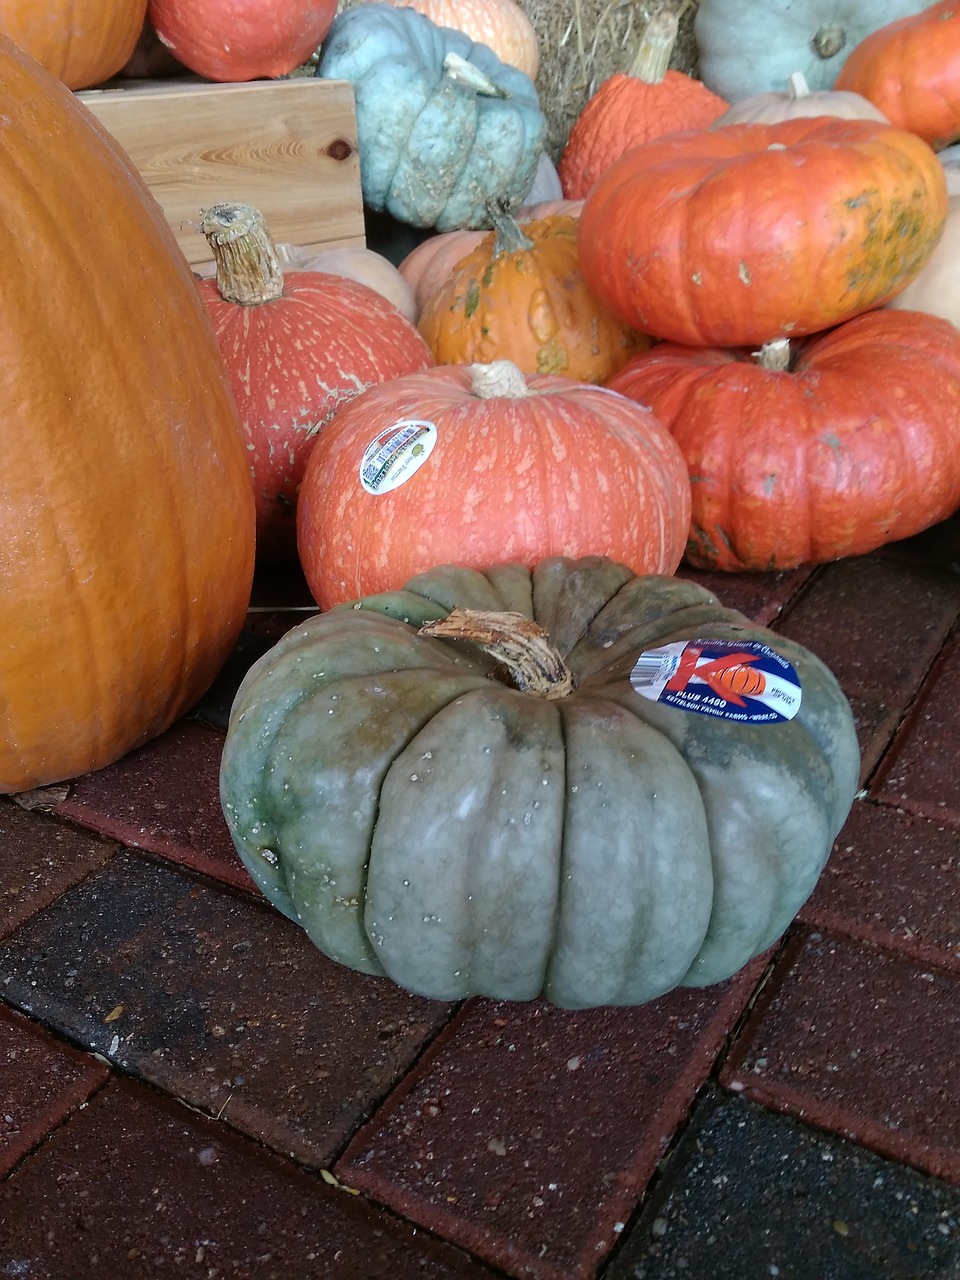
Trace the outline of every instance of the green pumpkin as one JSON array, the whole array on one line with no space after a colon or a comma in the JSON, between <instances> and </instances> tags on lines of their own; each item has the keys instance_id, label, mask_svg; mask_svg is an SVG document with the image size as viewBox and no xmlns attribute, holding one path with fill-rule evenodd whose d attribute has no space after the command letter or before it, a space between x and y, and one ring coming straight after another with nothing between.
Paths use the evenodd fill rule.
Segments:
<instances>
[{"instance_id":1,"label":"green pumpkin","mask_svg":"<svg viewBox=\"0 0 960 1280\"><path fill-rule=\"evenodd\" d=\"M756 92L781 91L794 73L802 73L811 91L830 89L852 49L876 29L902 17L915 14L928 6L931 0L701 0L693 24L698 49L700 75L709 88L732 104Z\"/></svg>"},{"instance_id":2,"label":"green pumpkin","mask_svg":"<svg viewBox=\"0 0 960 1280\"><path fill-rule=\"evenodd\" d=\"M269 900L301 925L328 957L368 974L384 974L414 993L448 1001L475 995L524 1001L542 995L561 1007L640 1004L679 985L702 986L727 978L779 938L814 887L858 785L859 753L850 708L828 669L808 651L750 622L697 584L670 577L637 577L616 561L593 557L478 571L448 566L416 576L404 589L340 607L298 625L250 669L233 704L222 763L220 800L239 855ZM734 670L711 658L713 675L691 680L691 661L716 641L724 654L760 654ZM766 666L768 702L746 697L740 685ZM672 662L677 689L657 689Z\"/></svg>"},{"instance_id":3,"label":"green pumpkin","mask_svg":"<svg viewBox=\"0 0 960 1280\"><path fill-rule=\"evenodd\" d=\"M435 227L441 231L489 226L486 205L494 200L510 210L520 206L536 172L546 127L533 81L522 72L501 62L491 50L457 30L440 27L415 10L379 4L362 4L338 14L322 47L316 74L324 78L348 81L354 85L362 194L366 205L416 227Z\"/></svg>"}]
</instances>

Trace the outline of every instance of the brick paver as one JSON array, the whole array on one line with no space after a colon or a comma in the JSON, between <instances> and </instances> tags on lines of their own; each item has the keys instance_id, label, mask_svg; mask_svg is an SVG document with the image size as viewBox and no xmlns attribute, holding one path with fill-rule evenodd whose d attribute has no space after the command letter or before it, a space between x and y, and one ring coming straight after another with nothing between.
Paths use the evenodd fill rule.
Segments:
<instances>
[{"instance_id":1,"label":"brick paver","mask_svg":"<svg viewBox=\"0 0 960 1280\"><path fill-rule=\"evenodd\" d=\"M116 1065L313 1166L326 1164L448 1017L448 1006L410 996L387 981L365 977L331 963L314 948L300 928L263 903L226 892L167 866L126 854L25 925L0 948L0 980L9 1002Z\"/></svg>"},{"instance_id":2,"label":"brick paver","mask_svg":"<svg viewBox=\"0 0 960 1280\"><path fill-rule=\"evenodd\" d=\"M756 962L736 979L708 991L677 991L643 1008L566 1012L539 1002L525 1006L474 1000L369 1125L356 1136L335 1169L343 1180L515 1275L546 1280L576 1280L590 1276L612 1247L739 1014L763 966Z\"/></svg>"},{"instance_id":3,"label":"brick paver","mask_svg":"<svg viewBox=\"0 0 960 1280\"><path fill-rule=\"evenodd\" d=\"M884 948L818 932L799 933L788 945L720 1074L723 1085L773 1107L803 1117L807 1122L844 1135L880 1153L960 1184L960 974L920 966Z\"/></svg>"},{"instance_id":4,"label":"brick paver","mask_svg":"<svg viewBox=\"0 0 960 1280\"><path fill-rule=\"evenodd\" d=\"M0 1005L0 1177L7 1172L107 1080L109 1073L105 1065L40 1031L33 1022Z\"/></svg>"},{"instance_id":5,"label":"brick paver","mask_svg":"<svg viewBox=\"0 0 960 1280\"><path fill-rule=\"evenodd\" d=\"M174 1273L206 1280L690 1280L960 1280L960 694L960 576L935 532L864 558L781 574L695 576L728 604L806 644L834 668L854 711L863 752L864 786L819 883L784 943L720 988L675 992L646 1007L575 1012L475 999L457 1007L423 1000L329 962L254 890L231 845L216 796L219 759L230 701L249 662L305 616L310 599L300 574L258 574L253 612L231 659L193 713L138 753L71 783L52 813L0 802L0 1273L37 1280L165 1280Z\"/></svg>"},{"instance_id":6,"label":"brick paver","mask_svg":"<svg viewBox=\"0 0 960 1280\"><path fill-rule=\"evenodd\" d=\"M64 1124L0 1191L0 1276L39 1280L161 1280L182 1276L205 1280L453 1280L490 1280L488 1272L456 1251L354 1197L170 1101L119 1081L100 1093L87 1108Z\"/></svg>"}]
</instances>

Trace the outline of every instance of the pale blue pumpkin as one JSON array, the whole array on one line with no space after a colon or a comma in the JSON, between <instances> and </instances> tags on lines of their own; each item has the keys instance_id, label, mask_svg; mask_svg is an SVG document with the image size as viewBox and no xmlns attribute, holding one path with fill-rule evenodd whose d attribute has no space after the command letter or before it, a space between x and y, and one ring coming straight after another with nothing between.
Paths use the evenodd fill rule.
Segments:
<instances>
[{"instance_id":1,"label":"pale blue pumpkin","mask_svg":"<svg viewBox=\"0 0 960 1280\"><path fill-rule=\"evenodd\" d=\"M413 226L448 230L489 226L486 205L495 200L511 211L520 206L533 180L547 129L534 84L526 74L500 61L492 50L456 30L440 27L419 12L380 4L362 4L338 14L323 45L316 74L323 78L349 81L354 86L362 193L365 204Z\"/></svg>"}]
</instances>

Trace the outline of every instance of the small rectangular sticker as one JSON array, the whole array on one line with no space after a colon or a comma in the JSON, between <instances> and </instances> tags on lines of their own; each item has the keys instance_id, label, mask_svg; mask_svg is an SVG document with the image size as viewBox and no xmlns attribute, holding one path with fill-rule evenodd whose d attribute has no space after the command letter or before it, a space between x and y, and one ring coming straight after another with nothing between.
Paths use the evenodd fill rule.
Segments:
<instances>
[{"instance_id":1,"label":"small rectangular sticker","mask_svg":"<svg viewBox=\"0 0 960 1280\"><path fill-rule=\"evenodd\" d=\"M783 722L792 719L800 709L802 694L799 678L792 664L770 647L759 642L696 639L676 642L646 651L639 656L630 674L631 686L640 696L681 709L728 720L754 724Z\"/></svg>"}]
</instances>

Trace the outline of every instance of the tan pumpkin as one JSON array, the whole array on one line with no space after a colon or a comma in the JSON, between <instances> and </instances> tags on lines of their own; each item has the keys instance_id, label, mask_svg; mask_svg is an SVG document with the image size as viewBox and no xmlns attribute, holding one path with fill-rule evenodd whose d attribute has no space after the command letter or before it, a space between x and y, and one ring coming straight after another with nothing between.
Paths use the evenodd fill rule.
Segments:
<instances>
[{"instance_id":1,"label":"tan pumpkin","mask_svg":"<svg viewBox=\"0 0 960 1280\"><path fill-rule=\"evenodd\" d=\"M891 309L914 310L943 318L960 328L960 148L951 148L939 153L944 169L948 194L948 211L942 236L926 265L910 284L887 304Z\"/></svg>"},{"instance_id":2,"label":"tan pumpkin","mask_svg":"<svg viewBox=\"0 0 960 1280\"><path fill-rule=\"evenodd\" d=\"M397 8L412 8L430 18L437 26L460 30L476 42L487 45L502 61L519 69L534 79L539 68L539 46L534 28L524 9L514 0L383 0ZM340 8L348 8L360 0L350 0L350 4L341 3Z\"/></svg>"},{"instance_id":3,"label":"tan pumpkin","mask_svg":"<svg viewBox=\"0 0 960 1280\"><path fill-rule=\"evenodd\" d=\"M804 75L799 71L790 76L785 92L758 92L738 101L712 123L711 129L736 124L774 124L784 120L820 116L830 116L846 119L868 119L888 124L887 119L879 109L859 93L839 90L811 90Z\"/></svg>"}]
</instances>

